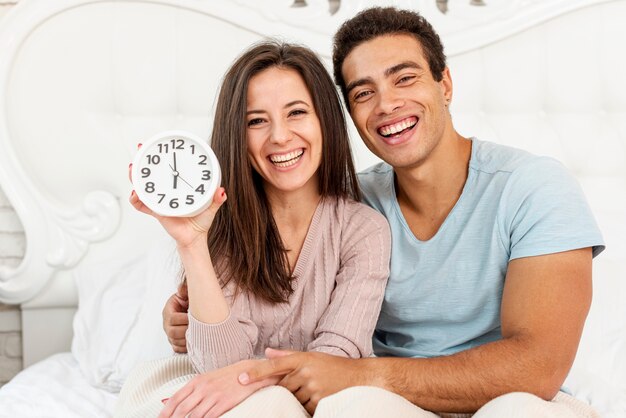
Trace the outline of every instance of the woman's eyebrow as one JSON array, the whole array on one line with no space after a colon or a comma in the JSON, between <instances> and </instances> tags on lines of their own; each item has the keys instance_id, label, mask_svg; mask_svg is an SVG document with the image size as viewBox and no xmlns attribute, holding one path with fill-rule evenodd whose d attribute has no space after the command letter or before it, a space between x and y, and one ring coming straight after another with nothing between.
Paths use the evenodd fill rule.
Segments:
<instances>
[{"instance_id":1,"label":"woman's eyebrow","mask_svg":"<svg viewBox=\"0 0 626 418\"><path fill-rule=\"evenodd\" d=\"M284 108L288 108L295 105L300 104L304 105L308 107L311 107L311 105L305 101L301 100L293 100L285 105ZM253 110L248 110L245 115L256 114L264 114L268 112L264 110L251 109Z\"/></svg>"},{"instance_id":2,"label":"woman's eyebrow","mask_svg":"<svg viewBox=\"0 0 626 418\"><path fill-rule=\"evenodd\" d=\"M293 106L297 104L301 104L306 106L309 107L311 106L306 102L302 100L295 100L288 103L283 107L286 108Z\"/></svg>"}]
</instances>

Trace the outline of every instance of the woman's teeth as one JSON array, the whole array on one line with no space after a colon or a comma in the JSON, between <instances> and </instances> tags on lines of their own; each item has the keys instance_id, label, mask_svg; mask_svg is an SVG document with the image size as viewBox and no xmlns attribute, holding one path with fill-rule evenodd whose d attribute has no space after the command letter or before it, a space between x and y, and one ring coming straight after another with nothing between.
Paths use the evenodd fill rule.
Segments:
<instances>
[{"instance_id":1,"label":"woman's teeth","mask_svg":"<svg viewBox=\"0 0 626 418\"><path fill-rule=\"evenodd\" d=\"M300 149L300 150L293 151L289 153L280 155L271 155L269 159L275 165L279 167L288 167L295 164L303 154L304 150Z\"/></svg>"}]
</instances>

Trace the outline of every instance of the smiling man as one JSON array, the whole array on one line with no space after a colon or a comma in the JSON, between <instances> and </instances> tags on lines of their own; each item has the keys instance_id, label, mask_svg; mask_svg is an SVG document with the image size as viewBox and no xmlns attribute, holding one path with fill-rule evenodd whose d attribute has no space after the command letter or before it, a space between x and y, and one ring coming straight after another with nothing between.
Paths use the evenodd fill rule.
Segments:
<instances>
[{"instance_id":1,"label":"smiling man","mask_svg":"<svg viewBox=\"0 0 626 418\"><path fill-rule=\"evenodd\" d=\"M391 273L373 344L378 358L351 360L315 353L297 353L268 350L269 360L239 376L244 385L274 375L284 376L280 384L292 391L310 413L316 410L316 416L378 416L435 417L477 412L476 417L544 416L567 417L596 416L589 406L559 390L572 365L591 300L591 259L604 249L602 238L578 184L558 161L474 138L465 138L456 132L449 110L454 88L440 40L429 23L416 13L392 8L373 8L362 12L342 25L335 37L333 60L335 77L360 135L370 150L384 161L359 175L366 202L388 217L392 233Z\"/></svg>"},{"instance_id":2,"label":"smiling man","mask_svg":"<svg viewBox=\"0 0 626 418\"><path fill-rule=\"evenodd\" d=\"M592 214L577 182L558 161L457 134L448 108L453 98L453 84L440 39L428 22L415 12L390 8L367 9L343 24L335 37L333 60L335 77L360 136L371 151L385 161L359 174L365 202L385 215L391 226L392 246L390 275L373 341L376 358L353 360L320 353L267 350L268 361L241 362L220 371L232 385L243 384L231 390L251 393L259 386L277 382L291 391L308 412L318 417L435 417L439 416L512 417L596 417L596 413L587 405L560 390L574 359L592 297L591 260L604 249L603 241ZM176 351L185 351L186 305L173 296L164 309L165 329ZM220 379L209 373L203 377L209 391L220 390Z\"/></svg>"}]
</instances>

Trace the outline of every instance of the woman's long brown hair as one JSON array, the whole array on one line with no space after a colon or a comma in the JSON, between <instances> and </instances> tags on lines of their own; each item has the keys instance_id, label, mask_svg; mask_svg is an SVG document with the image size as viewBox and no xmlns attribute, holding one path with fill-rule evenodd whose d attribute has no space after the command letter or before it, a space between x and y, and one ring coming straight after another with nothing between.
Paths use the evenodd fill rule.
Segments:
<instances>
[{"instance_id":1,"label":"woman's long brown hair","mask_svg":"<svg viewBox=\"0 0 626 418\"><path fill-rule=\"evenodd\" d=\"M273 303L286 302L293 291L292 283L293 277L288 265L287 252L275 223L263 186L263 180L252 167L248 157L247 146L246 118L248 85L252 77L269 68L276 67L295 70L302 76L312 98L314 107L320 121L323 140L321 165L318 170L320 194L325 197L361 199L352 158L345 120L337 91L327 71L317 56L309 49L301 46L273 41L265 41L250 48L237 59L226 74L219 94L211 139L211 145L221 165L222 171L222 184L230 197L219 210L209 232L208 247L223 285L234 279L238 291L250 292L260 298Z\"/></svg>"}]
</instances>

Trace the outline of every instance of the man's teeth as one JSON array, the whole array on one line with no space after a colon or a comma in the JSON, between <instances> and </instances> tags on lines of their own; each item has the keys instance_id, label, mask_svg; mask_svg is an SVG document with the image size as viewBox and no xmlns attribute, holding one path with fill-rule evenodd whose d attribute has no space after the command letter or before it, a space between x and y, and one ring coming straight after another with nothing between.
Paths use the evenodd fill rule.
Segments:
<instances>
[{"instance_id":1,"label":"man's teeth","mask_svg":"<svg viewBox=\"0 0 626 418\"><path fill-rule=\"evenodd\" d=\"M280 167L287 167L295 164L304 152L301 148L300 150L293 151L289 153L280 155L273 155L269 157L272 163Z\"/></svg>"},{"instance_id":2,"label":"man's teeth","mask_svg":"<svg viewBox=\"0 0 626 418\"><path fill-rule=\"evenodd\" d=\"M389 136L395 134L404 130L408 128L412 128L418 121L414 119L407 119L398 123L380 128L380 133L384 136Z\"/></svg>"}]
</instances>

